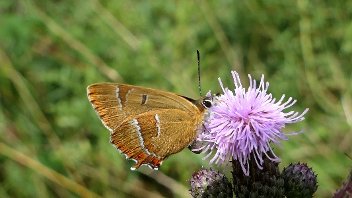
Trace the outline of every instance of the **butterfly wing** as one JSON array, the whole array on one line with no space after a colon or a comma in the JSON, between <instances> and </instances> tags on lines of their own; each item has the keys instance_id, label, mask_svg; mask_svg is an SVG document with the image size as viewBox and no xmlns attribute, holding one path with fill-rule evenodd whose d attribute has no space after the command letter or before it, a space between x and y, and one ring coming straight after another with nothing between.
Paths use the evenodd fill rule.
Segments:
<instances>
[{"instance_id":1,"label":"butterfly wing","mask_svg":"<svg viewBox=\"0 0 352 198\"><path fill-rule=\"evenodd\" d=\"M112 131L122 123L126 118L135 116L148 111L158 109L179 109L191 113L197 110L196 106L188 100L173 93L169 92L136 86L123 84L109 83L99 83L88 86L87 91L88 98L94 108L105 126L111 131Z\"/></svg>"},{"instance_id":2,"label":"butterfly wing","mask_svg":"<svg viewBox=\"0 0 352 198\"><path fill-rule=\"evenodd\" d=\"M158 168L163 160L170 155L180 151L191 143L196 137L198 128L201 122L200 117L195 117L188 114L184 111L175 109L164 109L162 110L156 110L143 113L138 115L132 119L127 119L111 134L111 142L121 151L125 154L127 158L134 159L136 163L133 168L138 168L141 164L146 164L154 168Z\"/></svg>"},{"instance_id":3,"label":"butterfly wing","mask_svg":"<svg viewBox=\"0 0 352 198\"><path fill-rule=\"evenodd\" d=\"M195 138L197 129L202 120L204 108L196 106L190 100L172 93L153 89L123 84L104 83L90 85L87 89L89 99L104 124L111 132L111 142L130 159L134 159L137 162L133 168L137 168L144 163L158 169L163 159L170 155L178 152L188 145Z\"/></svg>"}]
</instances>

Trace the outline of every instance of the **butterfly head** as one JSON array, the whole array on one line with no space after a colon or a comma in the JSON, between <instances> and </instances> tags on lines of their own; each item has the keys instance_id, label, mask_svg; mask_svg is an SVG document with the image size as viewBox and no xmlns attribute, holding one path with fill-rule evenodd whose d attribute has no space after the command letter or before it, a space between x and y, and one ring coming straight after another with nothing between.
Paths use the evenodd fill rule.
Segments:
<instances>
[{"instance_id":1,"label":"butterfly head","mask_svg":"<svg viewBox=\"0 0 352 198\"><path fill-rule=\"evenodd\" d=\"M201 102L202 106L206 109L211 108L213 104L213 97L211 96L207 96L205 97L201 100Z\"/></svg>"}]
</instances>

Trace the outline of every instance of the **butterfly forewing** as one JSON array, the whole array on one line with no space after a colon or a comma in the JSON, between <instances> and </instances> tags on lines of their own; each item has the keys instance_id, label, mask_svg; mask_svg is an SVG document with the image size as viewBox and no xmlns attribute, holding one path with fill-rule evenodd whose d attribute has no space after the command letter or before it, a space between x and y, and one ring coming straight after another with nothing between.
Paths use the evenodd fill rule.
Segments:
<instances>
[{"instance_id":1,"label":"butterfly forewing","mask_svg":"<svg viewBox=\"0 0 352 198\"><path fill-rule=\"evenodd\" d=\"M203 117L204 108L191 102L190 100L178 95L169 92L129 85L108 83L92 84L87 89L88 97L94 108L100 117L103 123L111 132L111 142L123 153L129 158L137 161L133 168L137 168L144 163L154 168L158 168L163 160L170 155L180 151L191 143L195 138L197 133L197 129L201 124Z\"/></svg>"}]
</instances>

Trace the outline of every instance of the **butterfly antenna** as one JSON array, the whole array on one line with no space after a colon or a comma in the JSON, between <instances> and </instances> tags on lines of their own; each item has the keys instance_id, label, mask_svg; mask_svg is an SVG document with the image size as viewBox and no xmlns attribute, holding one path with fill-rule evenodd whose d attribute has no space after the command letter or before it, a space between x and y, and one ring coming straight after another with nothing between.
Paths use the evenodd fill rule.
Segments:
<instances>
[{"instance_id":1,"label":"butterfly antenna","mask_svg":"<svg viewBox=\"0 0 352 198\"><path fill-rule=\"evenodd\" d=\"M198 85L200 96L202 96L201 85L201 81L200 77L201 79L200 74L200 54L199 50L197 50L197 54L198 68Z\"/></svg>"}]
</instances>

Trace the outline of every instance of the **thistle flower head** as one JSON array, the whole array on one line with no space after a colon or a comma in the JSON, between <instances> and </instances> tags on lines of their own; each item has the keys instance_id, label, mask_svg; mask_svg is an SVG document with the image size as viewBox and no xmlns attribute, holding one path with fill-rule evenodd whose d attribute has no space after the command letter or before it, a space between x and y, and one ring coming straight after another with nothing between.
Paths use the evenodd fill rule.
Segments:
<instances>
[{"instance_id":1,"label":"thistle flower head","mask_svg":"<svg viewBox=\"0 0 352 198\"><path fill-rule=\"evenodd\" d=\"M257 165L261 169L263 162L263 157L265 156L273 161L279 161L279 159L274 153L270 145L271 142L278 144L282 140L288 140L287 136L282 131L286 124L295 123L303 120L308 109L300 113L294 111L282 112L292 106L297 102L290 97L284 102L285 94L277 101L268 91L269 83L264 81L263 75L258 86L256 81L248 74L250 83L248 89L243 88L238 73L233 71L232 75L235 87L233 92L226 87L225 89L219 77L219 81L223 94L214 98L214 104L209 110L210 114L206 119L204 123L204 131L198 136L197 141L201 141L204 145L203 152L209 152L206 158L212 156L211 163L223 164L233 160L239 160L243 171L247 176L249 173L248 162L252 154Z\"/></svg>"}]
</instances>

